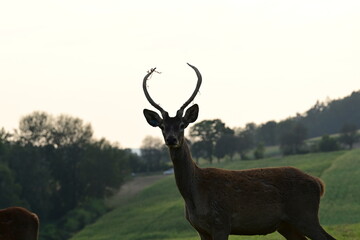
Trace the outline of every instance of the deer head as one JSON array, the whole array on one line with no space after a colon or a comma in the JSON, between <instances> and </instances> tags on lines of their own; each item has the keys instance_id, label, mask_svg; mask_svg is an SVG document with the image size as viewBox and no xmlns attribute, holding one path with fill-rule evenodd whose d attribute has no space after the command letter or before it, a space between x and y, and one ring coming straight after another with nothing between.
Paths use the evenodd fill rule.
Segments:
<instances>
[{"instance_id":1,"label":"deer head","mask_svg":"<svg viewBox=\"0 0 360 240\"><path fill-rule=\"evenodd\" d=\"M162 131L163 136L165 142L168 147L176 148L181 146L184 140L184 130L190 123L195 122L198 116L199 108L197 104L195 104L186 110L184 117L183 113L185 109L194 99L196 95L199 90L202 80L201 75L197 68L189 64L188 65L195 70L198 79L197 84L195 89L193 93L189 99L185 102L177 112L176 117L170 117L168 113L162 108L157 104L152 99L147 91L146 82L148 78L155 70L155 68L151 69L148 74L144 77L143 84L143 89L146 97L150 104L160 111L162 118L155 112L144 108L144 115L147 121L151 126L155 127L159 127Z\"/></svg>"}]
</instances>

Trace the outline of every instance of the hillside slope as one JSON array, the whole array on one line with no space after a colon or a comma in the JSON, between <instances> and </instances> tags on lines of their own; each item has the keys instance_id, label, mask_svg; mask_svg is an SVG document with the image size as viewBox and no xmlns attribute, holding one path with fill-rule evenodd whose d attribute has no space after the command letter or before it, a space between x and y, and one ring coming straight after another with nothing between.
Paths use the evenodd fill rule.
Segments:
<instances>
[{"instance_id":1,"label":"hillside slope","mask_svg":"<svg viewBox=\"0 0 360 240\"><path fill-rule=\"evenodd\" d=\"M360 91L353 91L350 95L343 98L323 103L318 102L298 119L308 130L308 137L315 137L330 134L338 133L345 124L354 124L360 129L360 112L358 111L358 107L360 103Z\"/></svg>"},{"instance_id":2,"label":"hillside slope","mask_svg":"<svg viewBox=\"0 0 360 240\"><path fill-rule=\"evenodd\" d=\"M169 176L141 192L126 204L117 208L100 219L94 224L89 226L74 236L71 240L112 240L116 239L127 240L160 239L186 240L199 239L196 233L184 218L183 201L177 190L173 176ZM321 177L326 183L327 191L321 202L321 221L328 231L338 239L360 239L360 189L357 184L360 180L360 149L351 151L344 151L293 156L284 158L275 158L256 161L238 161L223 163L218 167L233 169L242 169L272 166L295 166L313 175ZM278 233L265 236L244 237L232 236L229 239L281 239Z\"/></svg>"}]
</instances>

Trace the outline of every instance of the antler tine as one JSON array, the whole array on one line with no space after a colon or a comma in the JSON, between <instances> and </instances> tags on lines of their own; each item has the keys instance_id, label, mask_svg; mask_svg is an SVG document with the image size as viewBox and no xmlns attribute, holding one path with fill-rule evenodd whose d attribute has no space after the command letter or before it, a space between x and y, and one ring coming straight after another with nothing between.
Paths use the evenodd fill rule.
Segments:
<instances>
[{"instance_id":1,"label":"antler tine","mask_svg":"<svg viewBox=\"0 0 360 240\"><path fill-rule=\"evenodd\" d=\"M147 90L147 86L146 83L148 79L148 78L156 69L157 68L152 68L144 78L143 81L143 87L144 93L147 99L150 103L153 106L160 111L163 116L167 112L157 104L154 101L150 96Z\"/></svg>"},{"instance_id":2,"label":"antler tine","mask_svg":"<svg viewBox=\"0 0 360 240\"><path fill-rule=\"evenodd\" d=\"M186 63L192 68L193 68L196 74L198 79L196 87L193 93L189 99L185 102L177 112L177 115L182 117L184 109L193 101L199 90L202 82L202 77L199 71L196 67L191 65L192 64Z\"/></svg>"}]
</instances>

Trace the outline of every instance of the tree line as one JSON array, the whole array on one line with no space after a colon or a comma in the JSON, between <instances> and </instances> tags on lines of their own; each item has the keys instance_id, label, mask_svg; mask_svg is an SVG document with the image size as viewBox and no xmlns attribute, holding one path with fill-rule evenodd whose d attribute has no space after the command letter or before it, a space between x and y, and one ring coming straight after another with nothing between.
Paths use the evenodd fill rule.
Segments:
<instances>
[{"instance_id":1,"label":"tree line","mask_svg":"<svg viewBox=\"0 0 360 240\"><path fill-rule=\"evenodd\" d=\"M249 123L243 128L236 128L232 129L228 127L218 118L213 120L204 120L190 127L188 142L190 146L193 157L197 160L204 159L211 163L215 157L218 161L227 156L231 161L236 154L243 160L264 158L265 154L265 147L270 146L279 145L282 155L301 154L312 152L319 152L334 151L346 148L351 149L355 143L359 141L360 137L357 132L358 128L353 124L344 124L338 132L339 136L332 136L325 134L321 138L307 142L307 128L300 122L295 119L288 119L279 123L272 121L262 124L258 126L253 123ZM169 166L169 159L166 148L162 140L148 136L144 140L141 150L142 157L149 165L151 171L161 170Z\"/></svg>"},{"instance_id":2,"label":"tree line","mask_svg":"<svg viewBox=\"0 0 360 240\"><path fill-rule=\"evenodd\" d=\"M248 123L242 128L229 128L220 119L204 120L195 124L190 128L188 140L190 144L193 156L196 160L202 158L208 160L211 164L214 158L220 159L227 156L231 159L237 154L242 159L256 158L255 159L263 158L265 153L265 146L272 146L279 145L283 155L298 154L312 152L338 150L342 148L347 148L351 149L355 143L360 139L357 130L360 126L360 112L356 109L360 104L360 90L342 99L323 102L317 101L315 105L305 112L278 122L273 120L262 124ZM154 159L162 160L162 165L166 165L169 159L164 156L164 147L161 140L157 139L148 140L144 142L157 142L157 144L143 144L142 151L144 156L152 152L152 155L159 154ZM304 140L315 137L321 137L319 140L307 143ZM330 134L339 133L339 137L331 137Z\"/></svg>"},{"instance_id":3,"label":"tree line","mask_svg":"<svg viewBox=\"0 0 360 240\"><path fill-rule=\"evenodd\" d=\"M314 137L333 134L338 133L341 128L346 124L354 125L356 128L360 128L360 113L359 109L360 103L360 91L353 91L350 95L345 97L341 99L334 100L318 101L309 110L302 114L297 114L298 121L302 123L308 130L308 137Z\"/></svg>"},{"instance_id":4,"label":"tree line","mask_svg":"<svg viewBox=\"0 0 360 240\"><path fill-rule=\"evenodd\" d=\"M121 149L118 145L110 143L105 139L94 139L91 125L78 118L65 115L53 116L44 112L33 112L20 120L18 129L12 133L0 128L0 208L16 205L28 208L40 215L42 223L42 238L48 240L66 239L69 235L91 221L95 217L107 210L100 199L111 194L123 184L126 178L132 173L161 171L171 167L171 162L162 140L147 136L142 143L140 155L135 154L129 149ZM227 156L231 159L236 155L243 159L264 158L265 146L279 145L283 154L295 154L313 151L328 151L337 150L343 147L351 148L360 139L357 130L360 126L360 113L356 108L360 103L360 91L342 99L317 103L305 113L280 121L269 121L262 124L248 123L243 127L230 128L219 119L207 120L196 123L190 128L188 140L195 159L203 158L210 162ZM305 139L318 136L322 137L315 142L305 143ZM329 135L340 132L339 137Z\"/></svg>"},{"instance_id":5,"label":"tree line","mask_svg":"<svg viewBox=\"0 0 360 240\"><path fill-rule=\"evenodd\" d=\"M42 224L41 239L67 239L71 231L75 231L96 217L104 212L104 205L95 199L102 199L117 190L131 172L131 162L139 158L128 149L122 149L118 146L109 142L105 139L97 140L93 138L93 131L90 124L84 123L81 119L65 115L53 116L44 112L35 112L24 117L20 120L19 127L14 133L10 133L1 128L0 133L0 208L17 205L30 209L38 214ZM74 210L79 207L83 207L82 212L78 211L78 217L82 221L74 222ZM87 213L84 209L88 209Z\"/></svg>"}]
</instances>

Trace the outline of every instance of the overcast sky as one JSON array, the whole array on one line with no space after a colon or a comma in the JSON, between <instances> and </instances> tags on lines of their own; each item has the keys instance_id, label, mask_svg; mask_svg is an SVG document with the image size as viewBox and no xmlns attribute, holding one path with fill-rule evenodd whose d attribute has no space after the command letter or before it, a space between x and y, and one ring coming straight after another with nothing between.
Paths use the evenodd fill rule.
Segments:
<instances>
[{"instance_id":1,"label":"overcast sky","mask_svg":"<svg viewBox=\"0 0 360 240\"><path fill-rule=\"evenodd\" d=\"M122 147L139 147L145 135L161 136L160 130L150 127L141 113L144 108L153 109L144 96L141 84L146 71L155 66L162 74L154 74L148 83L150 95L172 116L191 94L196 84L196 74L185 62L195 65L203 76L203 84L195 101L200 107L199 120L221 118L229 127L240 127L249 122L263 123L269 120L279 120L305 111L320 100L341 98L360 88L360 1L333 1L245 0L200 1L138 0L130 1L108 0L96 1L65 0L21 1L13 0L0 2L0 126L9 131L18 128L19 118L35 111L44 111L52 115L67 114L91 123L97 138L104 137L112 142L119 142Z\"/></svg>"}]
</instances>

